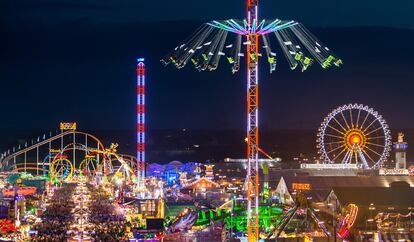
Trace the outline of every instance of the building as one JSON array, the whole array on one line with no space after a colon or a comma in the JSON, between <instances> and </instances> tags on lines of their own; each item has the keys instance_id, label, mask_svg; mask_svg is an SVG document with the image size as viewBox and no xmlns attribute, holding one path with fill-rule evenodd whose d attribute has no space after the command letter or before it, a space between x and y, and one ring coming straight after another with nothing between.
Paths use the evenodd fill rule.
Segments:
<instances>
[{"instance_id":1,"label":"building","mask_svg":"<svg viewBox=\"0 0 414 242\"><path fill-rule=\"evenodd\" d=\"M407 168L406 155L406 151L408 147L408 145L405 141L404 143L404 134L400 132L398 135L398 140L395 144L394 142L395 154L395 168L398 169L405 169Z\"/></svg>"},{"instance_id":2,"label":"building","mask_svg":"<svg viewBox=\"0 0 414 242\"><path fill-rule=\"evenodd\" d=\"M330 191L334 188L348 187L361 188L373 188L377 187L384 188L390 187L393 182L404 182L411 187L414 187L414 176L346 176L311 176L304 174L298 174L294 173L292 174L288 174L282 175L276 185L276 189L272 190L272 196L277 198L282 203L291 205L294 202L293 197L298 192L304 193L310 202L324 202Z\"/></svg>"},{"instance_id":3,"label":"building","mask_svg":"<svg viewBox=\"0 0 414 242\"><path fill-rule=\"evenodd\" d=\"M411 216L411 211L414 210L414 188L404 181L399 181L397 182L392 182L389 187L336 187L332 188L325 200L324 204L332 204L336 207L332 209L339 212L344 208L350 204L355 204L358 208L358 213L353 228L359 230L374 230L387 228L386 231L389 232L393 230L401 232L404 231L404 228L411 229ZM385 223L382 226L377 228L377 224ZM395 217L397 221L392 221L391 217ZM406 222L403 221L405 217Z\"/></svg>"},{"instance_id":4,"label":"building","mask_svg":"<svg viewBox=\"0 0 414 242\"><path fill-rule=\"evenodd\" d=\"M169 185L179 184L180 178L180 173L186 172L185 173L190 176L193 175L191 174L196 175L196 171L198 166L199 166L199 163L193 162L183 163L179 161L173 161L169 163L164 165L163 165L155 163L150 163L152 164L147 165L147 176L150 177L154 177L159 178L163 180Z\"/></svg>"},{"instance_id":5,"label":"building","mask_svg":"<svg viewBox=\"0 0 414 242\"><path fill-rule=\"evenodd\" d=\"M222 191L221 185L205 177L201 177L201 178L194 181L190 182L185 186L180 191L186 194L192 195L197 198L198 197L205 197L206 192L207 193L221 193Z\"/></svg>"},{"instance_id":6,"label":"building","mask_svg":"<svg viewBox=\"0 0 414 242\"><path fill-rule=\"evenodd\" d=\"M192 197L197 201L207 201L205 202L211 205L213 204L217 205L222 204L224 200L228 198L224 192L224 188L223 188L217 183L205 177L200 178L187 183L188 184L179 190L184 194L190 195Z\"/></svg>"}]
</instances>

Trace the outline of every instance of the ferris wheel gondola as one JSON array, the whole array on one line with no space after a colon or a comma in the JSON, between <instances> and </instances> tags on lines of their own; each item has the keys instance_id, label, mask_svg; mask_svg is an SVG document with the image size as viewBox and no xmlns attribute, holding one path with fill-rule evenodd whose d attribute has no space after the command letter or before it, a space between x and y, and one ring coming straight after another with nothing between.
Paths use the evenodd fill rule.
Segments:
<instances>
[{"instance_id":1,"label":"ferris wheel gondola","mask_svg":"<svg viewBox=\"0 0 414 242\"><path fill-rule=\"evenodd\" d=\"M317 140L317 147L322 160L326 163L356 164L365 169L377 169L382 167L388 156L391 149L391 138L389 128L383 117L371 108L360 104L349 104L337 108L330 113L323 121L319 130Z\"/></svg>"}]
</instances>

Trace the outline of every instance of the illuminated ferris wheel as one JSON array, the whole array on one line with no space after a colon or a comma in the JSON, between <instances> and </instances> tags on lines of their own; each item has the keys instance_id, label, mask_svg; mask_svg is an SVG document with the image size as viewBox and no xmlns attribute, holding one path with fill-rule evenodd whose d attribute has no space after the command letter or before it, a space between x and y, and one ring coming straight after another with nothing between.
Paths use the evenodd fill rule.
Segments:
<instances>
[{"instance_id":1,"label":"illuminated ferris wheel","mask_svg":"<svg viewBox=\"0 0 414 242\"><path fill-rule=\"evenodd\" d=\"M347 164L356 164L365 169L373 169L380 168L387 158L391 149L391 138L389 128L382 116L371 108L360 104L349 104L337 108L330 113L323 121L319 130L317 140L317 147L322 160L326 163Z\"/></svg>"}]
</instances>

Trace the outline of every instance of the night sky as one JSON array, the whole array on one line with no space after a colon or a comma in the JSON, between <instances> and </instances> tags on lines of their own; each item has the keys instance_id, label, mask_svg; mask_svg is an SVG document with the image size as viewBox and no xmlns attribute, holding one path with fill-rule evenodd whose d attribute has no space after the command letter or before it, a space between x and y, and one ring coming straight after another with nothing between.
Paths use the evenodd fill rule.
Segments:
<instances>
[{"instance_id":1,"label":"night sky","mask_svg":"<svg viewBox=\"0 0 414 242\"><path fill-rule=\"evenodd\" d=\"M84 130L134 129L135 119L135 58L142 55L147 59L148 83L148 129L244 129L245 119L245 78L242 73L232 75L229 67L224 61L218 71L198 73L190 67L178 71L171 66L164 68L158 60L165 55L204 21L214 19L239 18L243 16L245 7L242 0L181 1L153 1L131 0L118 1L88 0L26 0L2 0L0 4L0 80L1 84L0 107L2 115L0 122L0 133L6 133L24 129L55 130L59 121L78 121L80 128ZM414 76L413 72L414 62L414 2L407 0L383 1L362 1L358 0L340 1L268 1L261 1L261 14L267 18L295 19L310 27L317 36L339 56L344 60L344 67L327 71L315 65L307 73L293 72L282 62L274 74L268 76L268 65L263 65L261 69L261 126L266 129L317 129L324 116L334 108L345 103L358 102L371 106L382 114L392 128L414 128Z\"/></svg>"}]
</instances>

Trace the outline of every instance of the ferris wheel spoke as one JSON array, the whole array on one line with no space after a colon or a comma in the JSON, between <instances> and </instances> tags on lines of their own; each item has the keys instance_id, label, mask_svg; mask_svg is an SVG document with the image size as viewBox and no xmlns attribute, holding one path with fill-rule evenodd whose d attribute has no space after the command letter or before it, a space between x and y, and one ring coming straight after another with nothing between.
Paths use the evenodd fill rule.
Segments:
<instances>
[{"instance_id":1,"label":"ferris wheel spoke","mask_svg":"<svg viewBox=\"0 0 414 242\"><path fill-rule=\"evenodd\" d=\"M364 119L360 127L361 130L363 130L364 125L368 118L370 114L371 113L367 113L367 114Z\"/></svg>"},{"instance_id":2,"label":"ferris wheel spoke","mask_svg":"<svg viewBox=\"0 0 414 242\"><path fill-rule=\"evenodd\" d=\"M370 135L370 134L382 129L383 128L381 125L380 127L374 130L373 130L366 134L366 135Z\"/></svg>"},{"instance_id":3,"label":"ferris wheel spoke","mask_svg":"<svg viewBox=\"0 0 414 242\"><path fill-rule=\"evenodd\" d=\"M335 156L334 158L338 158L337 157L339 158L334 160L342 160L340 158L343 153L347 150L346 146L343 150L342 148L342 151L336 155Z\"/></svg>"},{"instance_id":4,"label":"ferris wheel spoke","mask_svg":"<svg viewBox=\"0 0 414 242\"><path fill-rule=\"evenodd\" d=\"M363 149L360 150L372 161L372 163L376 164L374 163L376 163L367 152Z\"/></svg>"},{"instance_id":5,"label":"ferris wheel spoke","mask_svg":"<svg viewBox=\"0 0 414 242\"><path fill-rule=\"evenodd\" d=\"M352 155L352 151L348 149L348 150L345 155L342 161L343 164L347 164L349 159Z\"/></svg>"},{"instance_id":6,"label":"ferris wheel spoke","mask_svg":"<svg viewBox=\"0 0 414 242\"><path fill-rule=\"evenodd\" d=\"M336 138L341 139L343 139L343 136L341 136L330 134L325 134L325 136Z\"/></svg>"},{"instance_id":7,"label":"ferris wheel spoke","mask_svg":"<svg viewBox=\"0 0 414 242\"><path fill-rule=\"evenodd\" d=\"M345 144L340 146L339 146L327 152L327 154L329 154L345 146Z\"/></svg>"},{"instance_id":8,"label":"ferris wheel spoke","mask_svg":"<svg viewBox=\"0 0 414 242\"><path fill-rule=\"evenodd\" d=\"M344 164L347 159L347 158L349 154L349 150L346 149L344 150L348 150L347 151L342 159L341 163Z\"/></svg>"},{"instance_id":9,"label":"ferris wheel spoke","mask_svg":"<svg viewBox=\"0 0 414 242\"><path fill-rule=\"evenodd\" d=\"M378 119L374 119L364 130L365 133L377 120ZM381 126L381 128L382 128L382 127Z\"/></svg>"},{"instance_id":10,"label":"ferris wheel spoke","mask_svg":"<svg viewBox=\"0 0 414 242\"><path fill-rule=\"evenodd\" d=\"M367 144L378 147L384 148L386 146L382 145L369 142L366 142Z\"/></svg>"},{"instance_id":11,"label":"ferris wheel spoke","mask_svg":"<svg viewBox=\"0 0 414 242\"><path fill-rule=\"evenodd\" d=\"M377 136L375 137L368 137L367 140L371 140L375 139L386 138L385 136Z\"/></svg>"},{"instance_id":12,"label":"ferris wheel spoke","mask_svg":"<svg viewBox=\"0 0 414 242\"><path fill-rule=\"evenodd\" d=\"M341 143L345 142L343 141L336 141L334 142L328 142L325 144L329 145Z\"/></svg>"},{"instance_id":13,"label":"ferris wheel spoke","mask_svg":"<svg viewBox=\"0 0 414 242\"><path fill-rule=\"evenodd\" d=\"M341 114L341 115L343 119L344 120L347 127L349 130L350 126L348 124L348 123L342 111Z\"/></svg>"},{"instance_id":14,"label":"ferris wheel spoke","mask_svg":"<svg viewBox=\"0 0 414 242\"><path fill-rule=\"evenodd\" d=\"M350 115L351 125L352 129L354 126L352 112L352 108L349 109Z\"/></svg>"},{"instance_id":15,"label":"ferris wheel spoke","mask_svg":"<svg viewBox=\"0 0 414 242\"><path fill-rule=\"evenodd\" d=\"M361 109L358 109L358 113L356 122L356 126L358 129L360 116L361 110Z\"/></svg>"},{"instance_id":16,"label":"ferris wheel spoke","mask_svg":"<svg viewBox=\"0 0 414 242\"><path fill-rule=\"evenodd\" d=\"M326 126L330 128L333 130L334 130L339 133L343 135L345 135L345 133L329 125Z\"/></svg>"},{"instance_id":17,"label":"ferris wheel spoke","mask_svg":"<svg viewBox=\"0 0 414 242\"><path fill-rule=\"evenodd\" d=\"M334 117L333 116L334 122L335 120L337 124L346 132L348 130Z\"/></svg>"},{"instance_id":18,"label":"ferris wheel spoke","mask_svg":"<svg viewBox=\"0 0 414 242\"><path fill-rule=\"evenodd\" d=\"M382 155L377 152L369 147L367 145L366 148L370 150L372 152L376 154L380 157L382 157Z\"/></svg>"}]
</instances>

